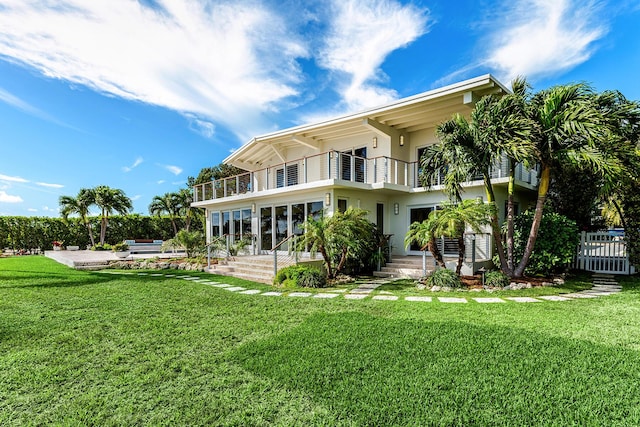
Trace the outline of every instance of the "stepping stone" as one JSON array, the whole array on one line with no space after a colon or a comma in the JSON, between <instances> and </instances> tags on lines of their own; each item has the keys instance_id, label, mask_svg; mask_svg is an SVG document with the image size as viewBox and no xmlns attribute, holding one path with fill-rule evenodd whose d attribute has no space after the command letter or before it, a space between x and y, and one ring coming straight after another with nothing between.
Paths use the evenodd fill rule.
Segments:
<instances>
[{"instance_id":1,"label":"stepping stone","mask_svg":"<svg viewBox=\"0 0 640 427\"><path fill-rule=\"evenodd\" d=\"M184 280L194 281L200 279L197 277L192 277L188 276L186 277L182 277L183 281Z\"/></svg>"},{"instance_id":2,"label":"stepping stone","mask_svg":"<svg viewBox=\"0 0 640 427\"><path fill-rule=\"evenodd\" d=\"M251 290L247 290L239 292L241 294L247 294L251 295L254 294L258 294L262 292L259 290L253 289L249 289Z\"/></svg>"},{"instance_id":3,"label":"stepping stone","mask_svg":"<svg viewBox=\"0 0 640 427\"><path fill-rule=\"evenodd\" d=\"M506 297L507 300L510 300L515 302L524 303L541 302L543 302L538 299L530 297Z\"/></svg>"},{"instance_id":4,"label":"stepping stone","mask_svg":"<svg viewBox=\"0 0 640 427\"><path fill-rule=\"evenodd\" d=\"M367 283L363 284L358 285L358 289L370 289L372 290L377 288L381 286L381 284L373 283Z\"/></svg>"},{"instance_id":5,"label":"stepping stone","mask_svg":"<svg viewBox=\"0 0 640 427\"><path fill-rule=\"evenodd\" d=\"M472 299L479 303L505 303L506 301L500 298L496 298L485 297L481 298L474 298Z\"/></svg>"},{"instance_id":6,"label":"stepping stone","mask_svg":"<svg viewBox=\"0 0 640 427\"><path fill-rule=\"evenodd\" d=\"M604 296L608 296L613 294L617 292L600 292L588 291L584 291L583 294L593 295L593 296L597 297Z\"/></svg>"},{"instance_id":7,"label":"stepping stone","mask_svg":"<svg viewBox=\"0 0 640 427\"><path fill-rule=\"evenodd\" d=\"M176 277L175 275L171 274L166 274L165 277L171 278Z\"/></svg>"},{"instance_id":8,"label":"stepping stone","mask_svg":"<svg viewBox=\"0 0 640 427\"><path fill-rule=\"evenodd\" d=\"M387 301L397 300L398 298L397 296L389 295L376 295L372 297L372 299L377 300L389 300Z\"/></svg>"},{"instance_id":9,"label":"stepping stone","mask_svg":"<svg viewBox=\"0 0 640 427\"><path fill-rule=\"evenodd\" d=\"M198 282L200 283L208 285L214 285L219 283L220 282L210 281L200 281L202 282Z\"/></svg>"},{"instance_id":10,"label":"stepping stone","mask_svg":"<svg viewBox=\"0 0 640 427\"><path fill-rule=\"evenodd\" d=\"M573 293L569 294L564 294L565 297L582 299L595 298L597 298L597 296L584 293Z\"/></svg>"},{"instance_id":11,"label":"stepping stone","mask_svg":"<svg viewBox=\"0 0 640 427\"><path fill-rule=\"evenodd\" d=\"M233 292L245 290L247 288L239 287L227 287L223 289Z\"/></svg>"},{"instance_id":12,"label":"stepping stone","mask_svg":"<svg viewBox=\"0 0 640 427\"><path fill-rule=\"evenodd\" d=\"M314 294L314 298L320 298L325 299L334 298L338 296L339 296L339 294L333 293L319 293L315 295Z\"/></svg>"},{"instance_id":13,"label":"stepping stone","mask_svg":"<svg viewBox=\"0 0 640 427\"><path fill-rule=\"evenodd\" d=\"M409 296L405 297L406 302L407 301L424 302L432 302L432 297L422 296Z\"/></svg>"},{"instance_id":14,"label":"stepping stone","mask_svg":"<svg viewBox=\"0 0 640 427\"><path fill-rule=\"evenodd\" d=\"M269 292L265 292L260 295L264 296L280 296L283 294L280 292L275 292L271 291Z\"/></svg>"},{"instance_id":15,"label":"stepping stone","mask_svg":"<svg viewBox=\"0 0 640 427\"><path fill-rule=\"evenodd\" d=\"M392 295L393 295L393 293L388 291L379 291L379 294Z\"/></svg>"},{"instance_id":16,"label":"stepping stone","mask_svg":"<svg viewBox=\"0 0 640 427\"><path fill-rule=\"evenodd\" d=\"M467 303L467 301L465 298L447 297L438 297L438 299L440 302L447 303Z\"/></svg>"},{"instance_id":17,"label":"stepping stone","mask_svg":"<svg viewBox=\"0 0 640 427\"><path fill-rule=\"evenodd\" d=\"M312 295L312 293L304 292L291 292L293 293L289 293L288 296L293 297L308 297Z\"/></svg>"},{"instance_id":18,"label":"stepping stone","mask_svg":"<svg viewBox=\"0 0 640 427\"><path fill-rule=\"evenodd\" d=\"M145 275L149 275L149 273L137 273L137 275L144 276Z\"/></svg>"},{"instance_id":19,"label":"stepping stone","mask_svg":"<svg viewBox=\"0 0 640 427\"><path fill-rule=\"evenodd\" d=\"M562 296L554 295L550 295L552 296L540 296L537 298L549 301L567 301L571 300L571 298L567 298Z\"/></svg>"},{"instance_id":20,"label":"stepping stone","mask_svg":"<svg viewBox=\"0 0 640 427\"><path fill-rule=\"evenodd\" d=\"M159 273L153 273L155 274L150 274L150 276L157 277L163 276L163 274Z\"/></svg>"},{"instance_id":21,"label":"stepping stone","mask_svg":"<svg viewBox=\"0 0 640 427\"><path fill-rule=\"evenodd\" d=\"M219 288L228 288L232 286L228 284L222 284L218 283L218 284L211 285L211 286Z\"/></svg>"},{"instance_id":22,"label":"stepping stone","mask_svg":"<svg viewBox=\"0 0 640 427\"><path fill-rule=\"evenodd\" d=\"M372 289L363 289L357 288L359 289L354 289L349 292L352 294L368 294L372 292L374 290Z\"/></svg>"},{"instance_id":23,"label":"stepping stone","mask_svg":"<svg viewBox=\"0 0 640 427\"><path fill-rule=\"evenodd\" d=\"M349 299L358 300L366 298L369 295L367 294L345 294L344 297L345 299Z\"/></svg>"},{"instance_id":24,"label":"stepping stone","mask_svg":"<svg viewBox=\"0 0 640 427\"><path fill-rule=\"evenodd\" d=\"M332 290L329 292L336 293L344 293L348 290L346 289L335 289L337 290Z\"/></svg>"}]
</instances>

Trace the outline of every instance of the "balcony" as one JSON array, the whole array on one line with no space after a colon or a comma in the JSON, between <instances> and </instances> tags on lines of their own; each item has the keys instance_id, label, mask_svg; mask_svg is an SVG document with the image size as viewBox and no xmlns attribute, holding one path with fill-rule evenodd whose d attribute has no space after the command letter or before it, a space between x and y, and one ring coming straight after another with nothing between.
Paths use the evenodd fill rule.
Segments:
<instances>
[{"instance_id":1,"label":"balcony","mask_svg":"<svg viewBox=\"0 0 640 427\"><path fill-rule=\"evenodd\" d=\"M246 194L254 194L270 190L283 189L308 184L327 182L327 185L338 183L357 183L380 186L388 186L398 190L410 191L412 189L422 187L418 179L419 171L418 162L406 162L401 160L385 157L365 158L335 151L331 151L255 171L194 186L194 202L202 202ZM537 184L537 172L518 165L515 180L533 185ZM503 158L492 171L492 179L508 178L508 160ZM433 184L434 189L441 186L445 175L441 173ZM482 177L470 178L470 182L482 179Z\"/></svg>"}]
</instances>

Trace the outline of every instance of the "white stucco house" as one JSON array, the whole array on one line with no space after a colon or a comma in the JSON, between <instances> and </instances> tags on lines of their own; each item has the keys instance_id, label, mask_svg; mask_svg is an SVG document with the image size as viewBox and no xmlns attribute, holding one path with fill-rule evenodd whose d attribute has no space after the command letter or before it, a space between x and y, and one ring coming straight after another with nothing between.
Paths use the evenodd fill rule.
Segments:
<instances>
[{"instance_id":1,"label":"white stucco house","mask_svg":"<svg viewBox=\"0 0 640 427\"><path fill-rule=\"evenodd\" d=\"M330 215L337 209L345 209L351 205L369 211L369 218L383 233L391 235L393 256L421 254L416 247L405 248L403 241L411 223L426 218L427 214L446 198L437 185L428 190L419 184L419 158L426 147L437 142L435 131L437 125L458 113L468 116L477 100L488 94L504 94L509 90L491 75L485 75L395 101L386 105L320 122L290 128L253 138L223 161L249 172L238 176L194 186L194 207L205 209L207 237L228 235L233 239L248 233L257 235L255 253L267 253L289 235L303 233L302 225L307 215L318 215L323 211ZM523 210L534 200L537 175L535 170L520 169L517 173L515 202L518 209ZM500 216L504 219L507 184L507 161L495 168L493 175ZM464 198L485 198L482 180L466 183ZM477 236L477 257L490 257L491 246L490 235Z\"/></svg>"}]
</instances>

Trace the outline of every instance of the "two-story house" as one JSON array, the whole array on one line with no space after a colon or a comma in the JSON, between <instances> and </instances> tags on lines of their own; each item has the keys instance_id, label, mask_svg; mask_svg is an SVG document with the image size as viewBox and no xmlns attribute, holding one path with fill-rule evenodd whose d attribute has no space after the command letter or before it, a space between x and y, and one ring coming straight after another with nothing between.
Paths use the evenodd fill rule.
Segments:
<instances>
[{"instance_id":1,"label":"two-story house","mask_svg":"<svg viewBox=\"0 0 640 427\"><path fill-rule=\"evenodd\" d=\"M399 100L383 106L329 120L291 128L255 137L225 159L224 163L239 167L249 172L241 175L199 185L194 188L194 207L206 209L207 238L226 235L233 239L248 233L257 236L255 252L266 253L289 235L303 233L303 223L309 215L331 214L337 209L345 210L349 205L369 211L369 218L383 233L392 235L393 255L419 254L417 247L405 248L403 241L411 223L423 220L445 197L437 183L430 191L421 186L418 177L420 171L419 159L426 147L437 142L435 128L458 112L468 117L478 99L487 94L504 94L509 90L489 74ZM523 169L517 172L516 205L524 209L535 199L536 172ZM500 216L504 218L507 187L507 161L497 166L493 172ZM466 183L465 198L483 198L485 193L481 180ZM477 248L479 257L488 258L491 246L488 232Z\"/></svg>"}]
</instances>

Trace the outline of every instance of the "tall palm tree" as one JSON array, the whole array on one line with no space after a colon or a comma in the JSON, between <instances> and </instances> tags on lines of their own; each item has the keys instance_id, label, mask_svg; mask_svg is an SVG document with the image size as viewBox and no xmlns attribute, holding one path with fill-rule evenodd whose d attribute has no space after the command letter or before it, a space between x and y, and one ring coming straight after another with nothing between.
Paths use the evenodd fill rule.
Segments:
<instances>
[{"instance_id":1,"label":"tall palm tree","mask_svg":"<svg viewBox=\"0 0 640 427\"><path fill-rule=\"evenodd\" d=\"M92 246L96 245L95 244L91 223L88 218L90 207L95 203L95 193L93 189L84 189L83 187L75 198L70 196L61 196L59 200L60 210L64 220L68 220L69 215L78 215L87 229Z\"/></svg>"},{"instance_id":2,"label":"tall palm tree","mask_svg":"<svg viewBox=\"0 0 640 427\"><path fill-rule=\"evenodd\" d=\"M131 199L127 197L123 190L119 189L114 189L103 185L95 188L95 204L101 209L101 220L100 243L104 245L109 216L115 212L123 215L128 213L132 208L132 203Z\"/></svg>"},{"instance_id":3,"label":"tall palm tree","mask_svg":"<svg viewBox=\"0 0 640 427\"><path fill-rule=\"evenodd\" d=\"M185 230L189 231L191 221L195 214L196 215L202 210L198 209L194 209L190 206L193 201L193 191L188 188L183 188L176 193L176 197L177 197L180 208L179 210L180 216L184 217L185 223Z\"/></svg>"},{"instance_id":4,"label":"tall palm tree","mask_svg":"<svg viewBox=\"0 0 640 427\"><path fill-rule=\"evenodd\" d=\"M594 94L590 87L582 83L554 87L536 93L531 99L527 110L529 118L535 123L530 139L536 144L537 160L540 166L540 172L535 213L523 256L514 271L514 277L521 277L523 274L534 248L553 171L561 164L567 163L614 175L621 171L621 165L617 156L607 156L602 144L610 135L606 121L594 101Z\"/></svg>"},{"instance_id":5,"label":"tall palm tree","mask_svg":"<svg viewBox=\"0 0 640 427\"><path fill-rule=\"evenodd\" d=\"M494 205L496 200L491 179L492 169L505 157L509 160L511 178L509 188L510 193L514 192L515 168L519 162L529 162L534 155L535 146L530 140L531 122L523 112L524 104L524 95L528 86L526 80L519 78L514 80L512 87L513 93L500 98L493 96L485 96L476 103L469 120L458 113L438 126L436 132L440 142L430 147L420 161L421 167L421 183L429 188L440 173L445 172L444 189L450 200L461 201L462 185L472 177L482 177L488 203ZM496 208L491 215L491 228L502 270L510 274L513 266L506 257Z\"/></svg>"},{"instance_id":6,"label":"tall palm tree","mask_svg":"<svg viewBox=\"0 0 640 427\"><path fill-rule=\"evenodd\" d=\"M149 206L149 213L152 215L162 216L164 214L168 215L172 224L174 232L174 237L178 232L176 220L179 216L182 205L177 193L168 192L161 196L154 196Z\"/></svg>"}]
</instances>

